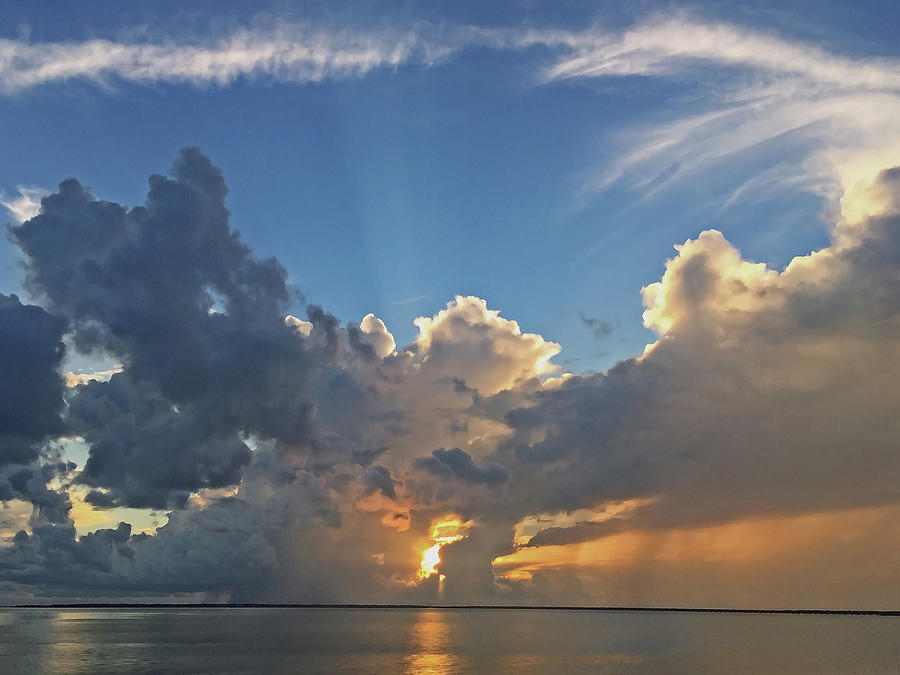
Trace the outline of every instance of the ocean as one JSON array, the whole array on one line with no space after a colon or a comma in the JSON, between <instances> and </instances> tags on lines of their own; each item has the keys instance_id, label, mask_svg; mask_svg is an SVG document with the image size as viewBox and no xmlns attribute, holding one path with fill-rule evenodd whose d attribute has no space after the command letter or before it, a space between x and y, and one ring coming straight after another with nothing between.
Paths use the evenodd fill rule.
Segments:
<instances>
[{"instance_id":1,"label":"ocean","mask_svg":"<svg viewBox=\"0 0 900 675\"><path fill-rule=\"evenodd\" d=\"M893 616L751 614L711 614L679 612L546 610L525 609L307 608L30 608L0 609L0 670L5 673L59 673L180 672L203 673L666 673L900 673L900 618Z\"/></svg>"}]
</instances>

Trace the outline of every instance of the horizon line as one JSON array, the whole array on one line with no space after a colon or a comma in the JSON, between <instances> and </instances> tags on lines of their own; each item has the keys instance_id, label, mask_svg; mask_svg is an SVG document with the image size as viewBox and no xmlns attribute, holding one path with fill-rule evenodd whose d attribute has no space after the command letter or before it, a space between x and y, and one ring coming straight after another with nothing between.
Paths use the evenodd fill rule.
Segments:
<instances>
[{"instance_id":1,"label":"horizon line","mask_svg":"<svg viewBox=\"0 0 900 675\"><path fill-rule=\"evenodd\" d=\"M0 609L73 609L134 608L141 609L164 608L185 608L189 609L212 608L355 609L399 609L532 610L574 611L715 613L750 614L848 615L900 616L900 609L822 609L679 607L604 606L528 605L451 605L395 603L388 604L350 603L139 603L113 603L94 602L90 603L35 603L0 605Z\"/></svg>"}]
</instances>

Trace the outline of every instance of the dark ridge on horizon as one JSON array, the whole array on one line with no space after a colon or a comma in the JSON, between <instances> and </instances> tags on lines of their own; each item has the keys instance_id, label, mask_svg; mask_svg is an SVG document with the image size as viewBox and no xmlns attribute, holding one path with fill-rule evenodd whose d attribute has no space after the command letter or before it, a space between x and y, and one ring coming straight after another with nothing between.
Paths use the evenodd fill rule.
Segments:
<instances>
[{"instance_id":1,"label":"dark ridge on horizon","mask_svg":"<svg viewBox=\"0 0 900 675\"><path fill-rule=\"evenodd\" d=\"M446 605L424 604L334 604L272 603L71 603L2 605L0 609L164 609L181 608L185 609L228 608L313 609L395 609L530 610L621 612L715 613L736 614L786 614L809 615L862 615L900 617L900 610L807 609L779 609L660 607L527 605Z\"/></svg>"}]
</instances>

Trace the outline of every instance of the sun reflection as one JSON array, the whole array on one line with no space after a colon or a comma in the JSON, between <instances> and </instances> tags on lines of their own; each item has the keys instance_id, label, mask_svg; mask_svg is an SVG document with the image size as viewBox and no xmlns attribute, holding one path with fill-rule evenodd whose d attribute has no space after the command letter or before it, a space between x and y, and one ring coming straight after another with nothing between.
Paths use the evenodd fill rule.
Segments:
<instances>
[{"instance_id":1,"label":"sun reflection","mask_svg":"<svg viewBox=\"0 0 900 675\"><path fill-rule=\"evenodd\" d=\"M433 523L431 534L433 545L423 552L417 576L421 580L428 578L437 573L437 565L441 562L440 555L440 549L446 544L458 541L466 536L473 521L464 522L457 516L449 514ZM438 579L443 581L443 575Z\"/></svg>"},{"instance_id":2,"label":"sun reflection","mask_svg":"<svg viewBox=\"0 0 900 675\"><path fill-rule=\"evenodd\" d=\"M418 614L416 623L411 632L409 653L405 660L404 672L419 675L442 675L461 671L460 657L450 650L450 626L444 613L439 611L425 610Z\"/></svg>"}]
</instances>

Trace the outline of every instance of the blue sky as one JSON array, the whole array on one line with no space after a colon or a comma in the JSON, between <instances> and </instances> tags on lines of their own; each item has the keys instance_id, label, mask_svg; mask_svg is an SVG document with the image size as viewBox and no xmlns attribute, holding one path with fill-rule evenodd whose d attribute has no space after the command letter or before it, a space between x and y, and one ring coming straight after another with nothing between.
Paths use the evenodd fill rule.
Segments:
<instances>
[{"instance_id":1,"label":"blue sky","mask_svg":"<svg viewBox=\"0 0 900 675\"><path fill-rule=\"evenodd\" d=\"M104 86L78 77L8 93L0 106L0 127L5 160L0 168L0 189L11 196L19 184L53 188L61 178L76 176L102 198L134 205L142 202L149 172L165 172L180 146L197 145L225 172L233 224L259 256L277 255L306 299L352 321L371 311L382 317L402 345L414 338L413 317L433 314L457 293L477 295L529 330L561 343L572 370L604 369L622 357L637 354L652 337L641 325L640 287L657 280L674 244L715 225L749 257L781 268L790 258L827 244L827 228L820 222L824 199L803 190L774 190L723 208L723 197L778 159L779 142L761 144L656 192L647 185L614 184L602 189L585 188L594 174L616 164L630 133L702 110L710 76L727 81L729 73L707 68L702 83L685 74L670 78L635 76L541 82L539 72L551 62L546 49L502 50L474 46L431 66L412 63L307 84L244 76L228 84L136 83L112 76ZM35 44L103 38L126 41L195 40L278 19L374 30L385 25L458 25L620 29L672 8L643 3L623 15L591 3L475 3L439 3L426 8L410 4L360 3L338 10L313 3L275 4L250 16L240 3L208 15L200 4L161 3L108 14L100 2L87 12L64 2L53 8L9 4L2 11L3 37ZM773 35L796 37L850 56L862 49L886 53L893 47L883 6L849 10L838 3L818 11L822 23L797 22L799 14L751 3L737 10L721 5L676 9L708 21L726 20ZM0 281L7 290L19 287L21 277L12 245L2 243ZM607 339L597 341L579 315L608 322L615 328Z\"/></svg>"}]
</instances>

